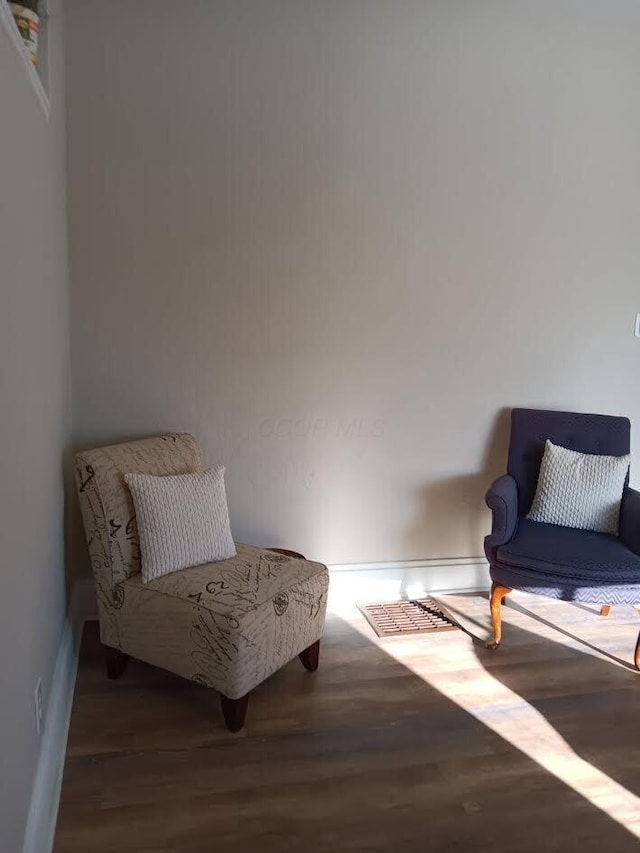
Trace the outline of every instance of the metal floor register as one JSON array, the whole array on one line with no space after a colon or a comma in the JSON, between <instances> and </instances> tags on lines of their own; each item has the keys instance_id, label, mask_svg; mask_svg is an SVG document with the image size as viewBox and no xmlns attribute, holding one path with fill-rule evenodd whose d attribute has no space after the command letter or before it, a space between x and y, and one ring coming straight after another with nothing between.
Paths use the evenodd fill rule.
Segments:
<instances>
[{"instance_id":1,"label":"metal floor register","mask_svg":"<svg viewBox=\"0 0 640 853\"><path fill-rule=\"evenodd\" d=\"M423 599L403 600L387 603L378 603L358 605L361 611L376 632L378 636L382 637L454 630L459 630L459 626L448 616L439 603L429 597Z\"/></svg>"}]
</instances>

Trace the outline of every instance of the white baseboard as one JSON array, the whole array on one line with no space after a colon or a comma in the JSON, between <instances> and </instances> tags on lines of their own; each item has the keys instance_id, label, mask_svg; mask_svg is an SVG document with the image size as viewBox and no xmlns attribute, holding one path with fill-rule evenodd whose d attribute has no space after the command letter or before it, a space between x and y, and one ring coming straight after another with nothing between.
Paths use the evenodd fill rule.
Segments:
<instances>
[{"instance_id":1,"label":"white baseboard","mask_svg":"<svg viewBox=\"0 0 640 853\"><path fill-rule=\"evenodd\" d=\"M331 589L337 593L352 593L358 601L379 600L382 594L396 598L414 594L409 590L420 588L426 593L453 593L485 591L491 586L488 563L483 557L464 557L460 558L448 558L330 565ZM75 612L82 615L82 620L98 620L94 583L92 578L85 578L76 582L74 589Z\"/></svg>"},{"instance_id":2,"label":"white baseboard","mask_svg":"<svg viewBox=\"0 0 640 853\"><path fill-rule=\"evenodd\" d=\"M329 566L331 577L331 593L333 597L347 596L361 602L416 596L420 594L440 593L439 594L483 591L490 588L490 581L488 563L483 557L468 557L334 565Z\"/></svg>"},{"instance_id":3,"label":"white baseboard","mask_svg":"<svg viewBox=\"0 0 640 853\"><path fill-rule=\"evenodd\" d=\"M82 588L84 581L75 586L57 654L45 716L38 762L35 775L23 846L23 853L50 853L53 846L68 734L77 670L80 639L87 610L87 591Z\"/></svg>"}]
</instances>

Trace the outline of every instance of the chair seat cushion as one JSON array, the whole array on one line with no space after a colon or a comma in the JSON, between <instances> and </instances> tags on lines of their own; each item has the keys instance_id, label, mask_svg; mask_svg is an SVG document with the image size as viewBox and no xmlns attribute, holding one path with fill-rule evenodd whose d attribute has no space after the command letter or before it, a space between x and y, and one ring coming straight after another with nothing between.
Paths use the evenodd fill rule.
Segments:
<instances>
[{"instance_id":1,"label":"chair seat cushion","mask_svg":"<svg viewBox=\"0 0 640 853\"><path fill-rule=\"evenodd\" d=\"M272 552L264 549L238 544L236 557L190 568L144 583L139 574L127 579L119 588L117 627L119 638L118 646L133 656L215 688L230 698L239 698L320 638L323 632L329 579L327 568L323 564Z\"/></svg>"},{"instance_id":2,"label":"chair seat cushion","mask_svg":"<svg viewBox=\"0 0 640 853\"><path fill-rule=\"evenodd\" d=\"M293 558L256 547L238 544L236 555L228 559L204 564L169 574L144 584L145 588L170 596L186 600L225 617L232 616L239 617L243 614L253 611L265 603L286 598L290 592L316 575L327 576L327 568L322 564L302 559ZM126 582L126 586L142 585L141 575L137 574Z\"/></svg>"},{"instance_id":3,"label":"chair seat cushion","mask_svg":"<svg viewBox=\"0 0 640 853\"><path fill-rule=\"evenodd\" d=\"M491 570L492 579L509 587L566 600L578 600L612 604L640 602L640 557L628 549L617 536L563 527L520 518L516 533L511 541L497 549L497 559Z\"/></svg>"}]
</instances>

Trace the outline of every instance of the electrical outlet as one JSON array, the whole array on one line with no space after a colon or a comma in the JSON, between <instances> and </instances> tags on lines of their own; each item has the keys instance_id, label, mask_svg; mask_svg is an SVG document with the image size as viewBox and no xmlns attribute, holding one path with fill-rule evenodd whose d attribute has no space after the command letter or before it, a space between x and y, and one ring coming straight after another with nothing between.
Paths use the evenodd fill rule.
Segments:
<instances>
[{"instance_id":1,"label":"electrical outlet","mask_svg":"<svg viewBox=\"0 0 640 853\"><path fill-rule=\"evenodd\" d=\"M34 699L35 719L37 736L39 737L41 733L43 717L43 707L42 686L41 679L38 679L34 693Z\"/></svg>"},{"instance_id":2,"label":"electrical outlet","mask_svg":"<svg viewBox=\"0 0 640 853\"><path fill-rule=\"evenodd\" d=\"M640 312L636 315L634 331L635 335L635 336L640 338Z\"/></svg>"}]
</instances>

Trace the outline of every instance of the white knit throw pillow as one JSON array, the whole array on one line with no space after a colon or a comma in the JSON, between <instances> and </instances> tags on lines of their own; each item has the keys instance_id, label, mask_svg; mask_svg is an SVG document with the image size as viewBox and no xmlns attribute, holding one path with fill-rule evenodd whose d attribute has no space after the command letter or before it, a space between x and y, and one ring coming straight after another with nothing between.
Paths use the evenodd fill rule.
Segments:
<instances>
[{"instance_id":1,"label":"white knit throw pillow","mask_svg":"<svg viewBox=\"0 0 640 853\"><path fill-rule=\"evenodd\" d=\"M621 457L580 453L554 444L547 439L539 474L536 492L528 518L534 521L618 535L621 500L630 463L630 454Z\"/></svg>"},{"instance_id":2,"label":"white knit throw pillow","mask_svg":"<svg viewBox=\"0 0 640 853\"><path fill-rule=\"evenodd\" d=\"M147 582L169 573L205 563L223 560L237 555L231 533L224 482L224 466L207 471L180 475L156 476L134 473L125 474L125 479L133 498L140 542L142 580Z\"/></svg>"}]
</instances>

